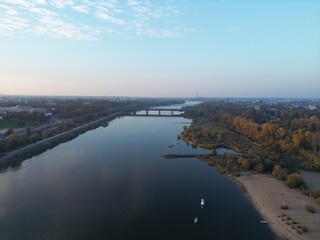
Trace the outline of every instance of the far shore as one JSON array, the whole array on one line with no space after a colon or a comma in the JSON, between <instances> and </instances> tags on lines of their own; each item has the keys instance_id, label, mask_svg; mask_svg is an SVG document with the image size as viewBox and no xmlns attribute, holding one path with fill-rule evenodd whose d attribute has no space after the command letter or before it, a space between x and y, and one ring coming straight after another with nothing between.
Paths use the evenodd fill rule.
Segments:
<instances>
[{"instance_id":1,"label":"far shore","mask_svg":"<svg viewBox=\"0 0 320 240\"><path fill-rule=\"evenodd\" d=\"M261 215L263 221L265 220L275 234L282 240L288 239L293 240L316 240L320 239L320 209L319 205L314 198L306 196L296 189L290 189L283 182L276 179L271 176L260 174L245 173L239 177L232 177L235 183L239 186L246 196L252 203ZM313 205L317 211L314 213L307 212L305 208L306 205ZM309 232L301 233L301 227L306 226ZM288 206L288 210L283 210L280 208L283 203ZM300 230L300 233L296 232Z\"/></svg>"},{"instance_id":2,"label":"far shore","mask_svg":"<svg viewBox=\"0 0 320 240\"><path fill-rule=\"evenodd\" d=\"M261 221L266 221L270 228L274 233L277 239L282 240L316 240L320 239L320 207L314 198L304 195L300 190L288 188L283 181L278 180L270 175L243 172L240 177L235 177L230 175L231 180L240 188L243 193L253 205L260 214L262 218ZM309 173L304 171L303 174L310 182L314 182L316 177L318 182L320 182L320 174ZM315 207L316 211L315 213L310 213L305 208L307 204ZM202 146L183 138L180 133L179 137L184 141L198 147ZM281 207L282 203L288 206L288 210L282 210ZM307 227L307 232L302 232L302 227ZM317 184L317 188L312 190L320 190ZM312 181L309 180L313 177Z\"/></svg>"}]
</instances>

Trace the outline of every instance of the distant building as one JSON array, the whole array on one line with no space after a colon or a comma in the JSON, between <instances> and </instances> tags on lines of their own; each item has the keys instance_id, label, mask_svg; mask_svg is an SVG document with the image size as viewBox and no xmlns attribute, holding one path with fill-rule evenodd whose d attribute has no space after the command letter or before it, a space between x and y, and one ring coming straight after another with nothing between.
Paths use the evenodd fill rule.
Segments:
<instances>
[{"instance_id":1,"label":"distant building","mask_svg":"<svg viewBox=\"0 0 320 240\"><path fill-rule=\"evenodd\" d=\"M33 112L41 113L48 117L48 116L52 116L52 113L47 110L48 109L40 108L34 108L30 106L24 106L16 105L18 106L10 107L1 107L0 109L0 113L4 113L4 114L8 112L22 112L35 113Z\"/></svg>"},{"instance_id":2,"label":"distant building","mask_svg":"<svg viewBox=\"0 0 320 240\"><path fill-rule=\"evenodd\" d=\"M58 104L54 102L46 102L46 105L49 106L56 106Z\"/></svg>"},{"instance_id":3,"label":"distant building","mask_svg":"<svg viewBox=\"0 0 320 240\"><path fill-rule=\"evenodd\" d=\"M308 106L309 110L316 110L318 108L314 105L310 105Z\"/></svg>"},{"instance_id":4,"label":"distant building","mask_svg":"<svg viewBox=\"0 0 320 240\"><path fill-rule=\"evenodd\" d=\"M257 111L261 110L261 106L259 105L254 105L254 109Z\"/></svg>"},{"instance_id":5,"label":"distant building","mask_svg":"<svg viewBox=\"0 0 320 240\"><path fill-rule=\"evenodd\" d=\"M52 112L46 112L45 111L44 116L49 117L50 117L52 116Z\"/></svg>"}]
</instances>

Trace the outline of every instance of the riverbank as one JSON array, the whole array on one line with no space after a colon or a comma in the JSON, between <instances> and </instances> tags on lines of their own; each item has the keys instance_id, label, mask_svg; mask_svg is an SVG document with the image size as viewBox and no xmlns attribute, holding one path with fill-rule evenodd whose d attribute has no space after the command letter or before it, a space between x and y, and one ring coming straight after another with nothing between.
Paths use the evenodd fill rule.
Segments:
<instances>
[{"instance_id":1,"label":"riverbank","mask_svg":"<svg viewBox=\"0 0 320 240\"><path fill-rule=\"evenodd\" d=\"M100 126L103 122L108 121L108 122L122 115L120 111L119 113L115 113L105 117L103 117L85 124L76 127L69 130L50 137L29 145L20 148L7 153L1 156L0 161L0 169L5 168L9 166L14 166L20 164L24 160L38 154L43 152L63 142L68 141L89 130L96 127Z\"/></svg>"},{"instance_id":2,"label":"riverbank","mask_svg":"<svg viewBox=\"0 0 320 240\"><path fill-rule=\"evenodd\" d=\"M301 240L315 240L320 239L320 207L314 199L303 194L298 190L289 188L281 181L267 175L248 173L236 178L232 178L240 187L243 192L259 212L263 218L274 232L280 239ZM307 212L305 208L306 205L313 205L317 211L314 213ZM283 210L280 208L283 203L288 206L288 210ZM303 232L302 227L307 227L308 232Z\"/></svg>"}]
</instances>

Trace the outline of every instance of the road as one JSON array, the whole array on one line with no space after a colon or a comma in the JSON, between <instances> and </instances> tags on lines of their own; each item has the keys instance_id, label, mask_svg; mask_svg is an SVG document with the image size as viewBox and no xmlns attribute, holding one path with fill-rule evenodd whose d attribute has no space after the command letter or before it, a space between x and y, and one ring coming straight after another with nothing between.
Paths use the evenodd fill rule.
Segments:
<instances>
[{"instance_id":1,"label":"road","mask_svg":"<svg viewBox=\"0 0 320 240\"><path fill-rule=\"evenodd\" d=\"M74 128L67 131L48 138L41 140L37 142L20 148L12 151L4 155L0 158L0 162L2 162L29 151L37 147L43 146L59 139L60 138L65 137L74 133L78 131L81 131L96 124L106 121L108 121L112 120L117 117L122 115L123 113L122 112L118 112L102 118L93 121L80 126Z\"/></svg>"}]
</instances>

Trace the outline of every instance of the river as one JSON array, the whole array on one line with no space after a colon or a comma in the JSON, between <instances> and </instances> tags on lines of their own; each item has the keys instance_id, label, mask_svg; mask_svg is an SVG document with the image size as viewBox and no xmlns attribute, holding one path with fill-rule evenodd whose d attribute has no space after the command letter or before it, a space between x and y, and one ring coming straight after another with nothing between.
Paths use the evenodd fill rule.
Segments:
<instances>
[{"instance_id":1,"label":"river","mask_svg":"<svg viewBox=\"0 0 320 240\"><path fill-rule=\"evenodd\" d=\"M260 223L261 218L239 189L228 177L217 172L216 169L196 159L164 159L160 156L165 153L207 153L200 149L193 149L181 140L177 140L177 136L184 126L190 124L190 120L179 117L134 117L128 116L113 120L106 128L101 127L87 132L70 141L25 161L19 167L0 172L0 240L38 240L55 239L59 240L146 239L160 240L167 239L224 239L268 240L275 239L268 226ZM200 198L205 198L206 204L204 209L200 208ZM200 221L194 226L193 221L196 216Z\"/></svg>"}]
</instances>

